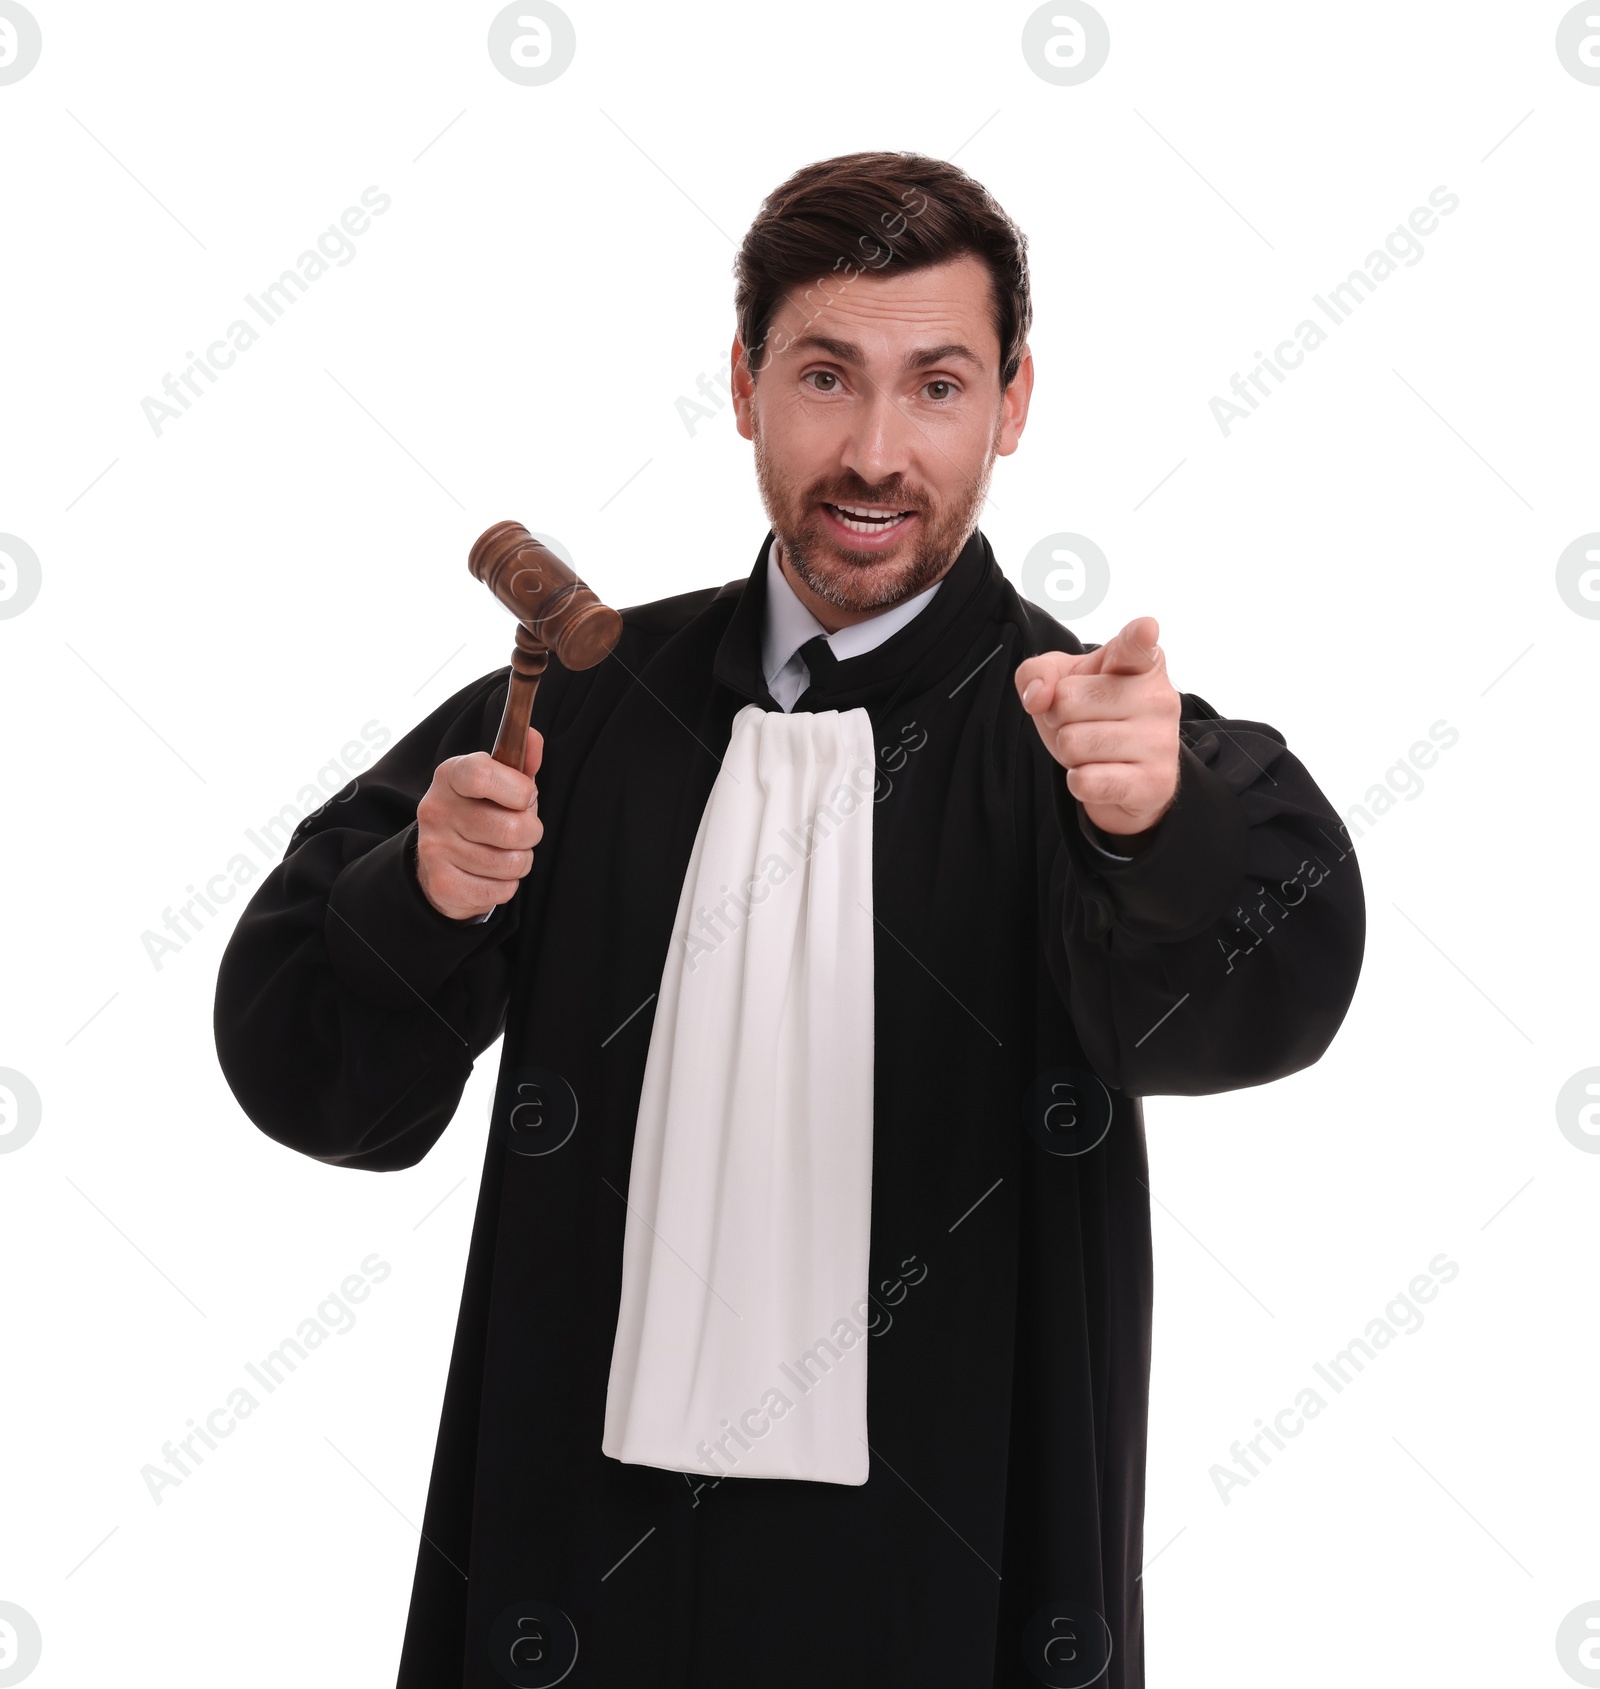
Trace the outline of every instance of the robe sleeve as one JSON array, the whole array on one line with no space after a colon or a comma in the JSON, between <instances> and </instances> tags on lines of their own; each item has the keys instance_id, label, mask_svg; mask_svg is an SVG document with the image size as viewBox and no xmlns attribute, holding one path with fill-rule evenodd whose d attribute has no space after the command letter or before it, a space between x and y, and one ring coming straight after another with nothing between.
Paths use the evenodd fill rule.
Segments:
<instances>
[{"instance_id":1,"label":"robe sleeve","mask_svg":"<svg viewBox=\"0 0 1600 1689\"><path fill-rule=\"evenodd\" d=\"M417 805L444 759L492 746L504 700L506 669L465 687L390 748L371 769L295 828L284 858L259 886L232 933L221 961L214 1004L214 1032L221 1068L244 1113L270 1138L324 1162L378 1172L418 1163L441 1134L457 1105L474 1060L503 1030L520 897L494 910L487 922L456 921L435 910L423 894L413 864Z\"/></svg>"},{"instance_id":2,"label":"robe sleeve","mask_svg":"<svg viewBox=\"0 0 1600 1689\"><path fill-rule=\"evenodd\" d=\"M1028 718L1022 718L1049 790L1040 821L1041 893L1048 961L1086 1056L1100 1078L1132 1095L1200 1095L1265 1083L1310 1066L1330 1045L1353 996L1364 949L1364 898L1356 857L1338 815L1276 729L1257 721L1223 719L1205 700L1185 693L1180 724L1180 768L1176 799L1131 861L1119 862L1092 847L1094 830Z\"/></svg>"}]
</instances>

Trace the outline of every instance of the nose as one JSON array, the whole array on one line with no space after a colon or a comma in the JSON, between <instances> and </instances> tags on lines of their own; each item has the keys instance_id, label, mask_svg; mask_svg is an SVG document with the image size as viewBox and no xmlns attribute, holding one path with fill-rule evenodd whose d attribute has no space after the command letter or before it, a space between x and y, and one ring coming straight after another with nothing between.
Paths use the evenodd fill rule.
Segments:
<instances>
[{"instance_id":1,"label":"nose","mask_svg":"<svg viewBox=\"0 0 1600 1689\"><path fill-rule=\"evenodd\" d=\"M841 450L840 465L857 476L866 484L874 487L908 473L913 462L916 439L916 428L892 393L883 387L868 385L860 402L851 408L850 425Z\"/></svg>"}]
</instances>

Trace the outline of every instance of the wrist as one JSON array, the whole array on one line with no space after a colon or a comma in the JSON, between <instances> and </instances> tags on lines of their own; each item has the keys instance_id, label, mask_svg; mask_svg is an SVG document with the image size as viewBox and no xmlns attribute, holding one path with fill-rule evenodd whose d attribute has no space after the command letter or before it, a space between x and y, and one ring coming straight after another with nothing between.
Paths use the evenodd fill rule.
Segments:
<instances>
[{"instance_id":1,"label":"wrist","mask_svg":"<svg viewBox=\"0 0 1600 1689\"><path fill-rule=\"evenodd\" d=\"M1096 820L1088 808L1080 802L1078 806L1089 838L1109 851L1130 856L1136 855L1151 845L1159 835L1162 821L1173 806L1170 802L1150 820L1127 831L1118 831ZM1126 819L1121 817L1109 818L1117 820L1122 825L1127 825Z\"/></svg>"}]
</instances>

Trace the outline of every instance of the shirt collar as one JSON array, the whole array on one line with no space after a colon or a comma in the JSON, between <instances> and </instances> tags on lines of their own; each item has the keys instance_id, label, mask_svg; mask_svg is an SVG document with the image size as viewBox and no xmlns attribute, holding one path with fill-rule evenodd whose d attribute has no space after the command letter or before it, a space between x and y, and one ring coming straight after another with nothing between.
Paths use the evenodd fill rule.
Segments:
<instances>
[{"instance_id":1,"label":"shirt collar","mask_svg":"<svg viewBox=\"0 0 1600 1689\"><path fill-rule=\"evenodd\" d=\"M835 657L842 661L874 649L904 627L926 607L944 582L938 581L914 597L873 616L829 634L795 594L777 560L778 543L775 537L768 546L766 557L767 598L762 639L762 668L768 688L801 645L819 634L824 634Z\"/></svg>"},{"instance_id":2,"label":"shirt collar","mask_svg":"<svg viewBox=\"0 0 1600 1689\"><path fill-rule=\"evenodd\" d=\"M812 677L807 709L890 708L907 689L926 688L950 672L965 676L987 653L973 648L973 639L983 640L989 621L1019 618L1017 593L1004 576L982 531L974 529L927 605L876 648L836 664L826 677ZM720 627L712 660L712 679L738 700L779 708L763 678L762 649L768 593L768 551L774 535L767 529L746 578L729 581L713 595Z\"/></svg>"}]
</instances>

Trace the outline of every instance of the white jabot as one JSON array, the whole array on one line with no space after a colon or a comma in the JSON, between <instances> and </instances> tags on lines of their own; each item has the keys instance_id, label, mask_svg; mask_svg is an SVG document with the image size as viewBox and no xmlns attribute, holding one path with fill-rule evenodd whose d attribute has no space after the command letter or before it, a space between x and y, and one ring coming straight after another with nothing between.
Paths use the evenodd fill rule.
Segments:
<instances>
[{"instance_id":1,"label":"white jabot","mask_svg":"<svg viewBox=\"0 0 1600 1689\"><path fill-rule=\"evenodd\" d=\"M763 672L769 691L785 712L789 711L811 680L799 647L817 635L824 634L835 657L842 661L873 649L911 621L931 600L943 582L937 582L912 598L861 622L829 634L795 594L777 561L777 541L774 537L767 552L767 609L762 645Z\"/></svg>"},{"instance_id":2,"label":"white jabot","mask_svg":"<svg viewBox=\"0 0 1600 1689\"><path fill-rule=\"evenodd\" d=\"M751 703L739 711L692 850L663 973L642 1086L627 1199L621 1300L608 1388L603 1451L616 1460L684 1472L863 1485L867 1476L867 1359L874 1060L874 925L872 906L873 729L865 708L784 714Z\"/></svg>"},{"instance_id":3,"label":"white jabot","mask_svg":"<svg viewBox=\"0 0 1600 1689\"><path fill-rule=\"evenodd\" d=\"M717 1477L788 1478L861 1486L868 1477L867 1373L875 1019L872 823L876 777L873 724L866 708L791 713L810 678L799 647L824 631L781 574L774 541L768 552L762 668L777 711L752 703L739 709L692 848L659 989L636 1122L624 1234L621 1294L607 1394L602 1452L622 1462ZM839 660L864 654L910 622L934 596L939 583L900 606L825 637Z\"/></svg>"}]
</instances>

